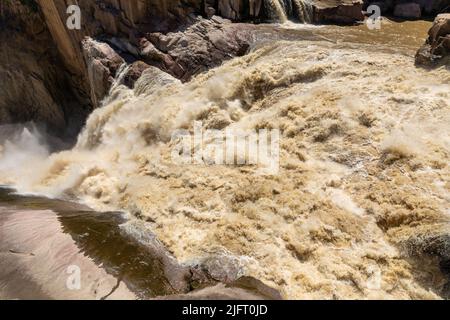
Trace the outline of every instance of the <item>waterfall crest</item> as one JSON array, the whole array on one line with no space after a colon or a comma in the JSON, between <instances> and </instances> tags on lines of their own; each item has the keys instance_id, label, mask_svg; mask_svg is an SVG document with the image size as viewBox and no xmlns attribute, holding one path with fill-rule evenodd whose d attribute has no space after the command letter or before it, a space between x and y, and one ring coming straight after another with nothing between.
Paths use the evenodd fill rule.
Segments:
<instances>
[{"instance_id":1,"label":"waterfall crest","mask_svg":"<svg viewBox=\"0 0 450 320\"><path fill-rule=\"evenodd\" d=\"M265 7L267 10L268 15L271 20L276 20L282 23L287 22L288 18L284 5L283 0L265 0Z\"/></svg>"},{"instance_id":2,"label":"waterfall crest","mask_svg":"<svg viewBox=\"0 0 450 320\"><path fill-rule=\"evenodd\" d=\"M313 21L313 6L311 1L309 0L293 0L294 4L294 7L296 11L297 18L298 18L300 22L305 23L312 23Z\"/></svg>"},{"instance_id":3,"label":"waterfall crest","mask_svg":"<svg viewBox=\"0 0 450 320\"><path fill-rule=\"evenodd\" d=\"M288 21L289 18L298 19L302 23L313 23L313 6L311 0L265 0L264 4L268 15L269 19L283 23Z\"/></svg>"}]
</instances>

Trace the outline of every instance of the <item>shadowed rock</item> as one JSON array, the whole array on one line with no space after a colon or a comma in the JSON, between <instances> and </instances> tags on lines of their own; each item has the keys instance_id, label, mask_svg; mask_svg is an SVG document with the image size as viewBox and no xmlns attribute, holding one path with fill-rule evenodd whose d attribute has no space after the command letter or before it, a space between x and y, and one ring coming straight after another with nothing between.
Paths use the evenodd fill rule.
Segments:
<instances>
[{"instance_id":1,"label":"shadowed rock","mask_svg":"<svg viewBox=\"0 0 450 320\"><path fill-rule=\"evenodd\" d=\"M409 255L415 258L428 260L433 259L437 262L437 266L442 274L447 279L447 283L441 288L441 295L443 298L450 299L450 233L444 231L433 234L420 234L410 238L409 240L403 243L403 247Z\"/></svg>"},{"instance_id":2,"label":"shadowed rock","mask_svg":"<svg viewBox=\"0 0 450 320\"><path fill-rule=\"evenodd\" d=\"M159 297L156 299L167 300L281 300L282 298L279 292L276 290L267 286L257 279L250 277L242 277L228 284L220 283L206 288L195 290L187 294L177 295L171 295L164 297Z\"/></svg>"}]
</instances>

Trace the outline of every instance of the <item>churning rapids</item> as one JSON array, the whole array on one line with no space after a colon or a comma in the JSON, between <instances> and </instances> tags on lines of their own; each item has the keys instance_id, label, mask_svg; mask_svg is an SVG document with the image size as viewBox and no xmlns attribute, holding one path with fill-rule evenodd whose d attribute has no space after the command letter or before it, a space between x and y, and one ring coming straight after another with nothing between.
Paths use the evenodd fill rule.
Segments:
<instances>
[{"instance_id":1,"label":"churning rapids","mask_svg":"<svg viewBox=\"0 0 450 320\"><path fill-rule=\"evenodd\" d=\"M409 254L424 237L449 233L450 201L450 72L444 68L428 71L415 67L413 55L426 36L427 22L397 23L386 21L381 30L370 31L364 26L347 27L294 25L276 26L262 25L256 44L246 56L234 59L184 84L161 73L149 72L138 81L133 91L117 83L102 107L91 114L73 150L50 154L36 135L28 131L4 143L1 149L0 182L17 188L20 192L44 195L49 197L75 199L97 210L124 210L133 219L143 220L180 262L190 264L212 255L224 255L239 266L241 274L250 275L277 289L288 299L321 298L332 299L367 298L436 299L447 282L436 263L420 263ZM223 130L228 127L240 129L280 128L280 169L277 175L258 175L256 166L178 165L172 162L172 133L177 129L193 130L194 120L202 121L205 128Z\"/></svg>"}]
</instances>

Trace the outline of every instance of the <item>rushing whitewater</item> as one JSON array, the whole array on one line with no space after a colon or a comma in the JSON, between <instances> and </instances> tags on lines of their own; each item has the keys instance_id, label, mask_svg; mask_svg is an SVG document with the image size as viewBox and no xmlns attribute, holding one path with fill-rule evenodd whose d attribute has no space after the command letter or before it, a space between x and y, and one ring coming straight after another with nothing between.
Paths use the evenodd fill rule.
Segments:
<instances>
[{"instance_id":1,"label":"rushing whitewater","mask_svg":"<svg viewBox=\"0 0 450 320\"><path fill-rule=\"evenodd\" d=\"M154 70L143 75L133 91L119 85L115 87L102 108L91 115L73 150L50 155L38 144L32 158L17 156L30 149L23 137L8 143L2 148L1 182L16 185L20 191L39 193L55 197L74 197L98 209L121 209L150 223L151 229L181 262L192 263L215 254L227 255L239 261L240 273L253 276L280 290L285 298L439 298L431 288L441 288L446 281L435 266L417 266L402 248L412 238L449 231L450 190L450 73L444 69L426 71L414 67L412 57L381 50L376 51L370 46L349 46L322 41L277 41L258 47L245 56L231 61L184 84ZM180 128L192 131L195 120L202 121L205 129L280 129L280 169L277 175L257 175L258 166L203 165L180 165L172 162L173 132Z\"/></svg>"}]
</instances>

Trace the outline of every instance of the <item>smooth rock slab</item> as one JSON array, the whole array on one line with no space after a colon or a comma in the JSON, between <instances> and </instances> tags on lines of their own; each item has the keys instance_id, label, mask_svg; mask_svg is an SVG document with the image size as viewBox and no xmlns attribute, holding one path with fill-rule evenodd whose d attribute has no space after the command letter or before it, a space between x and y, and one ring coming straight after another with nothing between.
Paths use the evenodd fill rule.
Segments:
<instances>
[{"instance_id":1,"label":"smooth rock slab","mask_svg":"<svg viewBox=\"0 0 450 320\"><path fill-rule=\"evenodd\" d=\"M135 299L136 297L123 282L108 273L80 250L70 235L63 232L63 228L56 214L50 210L38 211L13 210L0 208L0 299L87 299L91 300L106 299ZM76 266L80 269L81 288L72 290L66 284L71 276L69 266Z\"/></svg>"}]
</instances>

